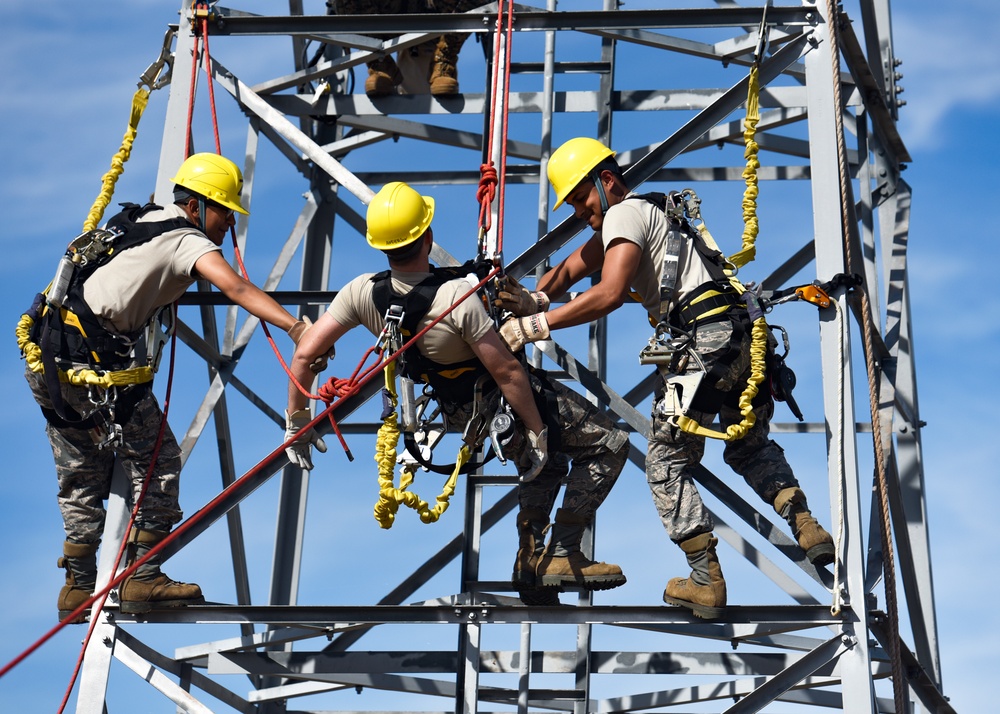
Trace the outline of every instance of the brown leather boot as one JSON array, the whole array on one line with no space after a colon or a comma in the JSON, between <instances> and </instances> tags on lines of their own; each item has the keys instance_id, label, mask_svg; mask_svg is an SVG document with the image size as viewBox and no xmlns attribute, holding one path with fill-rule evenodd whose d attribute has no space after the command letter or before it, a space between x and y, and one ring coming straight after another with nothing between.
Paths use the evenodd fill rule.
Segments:
<instances>
[{"instance_id":1,"label":"brown leather boot","mask_svg":"<svg viewBox=\"0 0 1000 714\"><path fill-rule=\"evenodd\" d=\"M437 44L430 70L429 81L431 94L437 96L444 96L457 94L459 90L457 67L458 54L466 36L459 34L442 35Z\"/></svg>"},{"instance_id":2,"label":"brown leather boot","mask_svg":"<svg viewBox=\"0 0 1000 714\"><path fill-rule=\"evenodd\" d=\"M590 560L580 551L580 544L584 530L588 521L577 514L560 508L556 514L551 541L536 565L536 576L539 587L550 587L577 586L590 590L602 590L611 589L625 584L626 579L619 566Z\"/></svg>"},{"instance_id":3,"label":"brown leather boot","mask_svg":"<svg viewBox=\"0 0 1000 714\"><path fill-rule=\"evenodd\" d=\"M790 526L793 535L811 563L817 566L824 566L833 563L835 556L835 548L831 535L821 527L809 510L804 492L799 487L790 487L780 491L775 498L773 505L775 510Z\"/></svg>"},{"instance_id":4,"label":"brown leather boot","mask_svg":"<svg viewBox=\"0 0 1000 714\"><path fill-rule=\"evenodd\" d=\"M97 572L96 555L100 543L83 544L64 541L64 554L57 562L58 567L66 569L66 583L61 589L57 600L58 616L60 621L64 620L74 611L91 597L95 588ZM87 622L90 613L85 611L68 622L75 623Z\"/></svg>"},{"instance_id":5,"label":"brown leather boot","mask_svg":"<svg viewBox=\"0 0 1000 714\"><path fill-rule=\"evenodd\" d=\"M715 548L718 541L711 533L704 533L681 542L679 546L685 553L692 572L688 578L675 577L669 581L664 592L663 599L666 603L691 609L695 616L705 619L716 619L722 615L727 601L726 585L717 556Z\"/></svg>"},{"instance_id":6,"label":"brown leather boot","mask_svg":"<svg viewBox=\"0 0 1000 714\"><path fill-rule=\"evenodd\" d=\"M538 509L522 509L517 516L517 526L519 538L519 548L515 561L511 581L523 604L530 606L559 606L558 588L538 588L536 576L536 568L538 560L544 549L544 534L549 522L548 514Z\"/></svg>"},{"instance_id":7,"label":"brown leather boot","mask_svg":"<svg viewBox=\"0 0 1000 714\"><path fill-rule=\"evenodd\" d=\"M403 77L394 59L390 56L385 56L368 63L368 76L365 83L366 96L373 97L387 96L396 93L396 87L403 82Z\"/></svg>"},{"instance_id":8,"label":"brown leather boot","mask_svg":"<svg viewBox=\"0 0 1000 714\"><path fill-rule=\"evenodd\" d=\"M141 565L136 572L122 583L119 593L121 603L120 608L123 613L144 613L156 608L171 608L205 603L202 592L198 584L180 583L172 580L160 570L161 559L158 553ZM154 546L166 537L168 531L158 531L133 529L129 534L128 561L129 566L146 555Z\"/></svg>"}]
</instances>

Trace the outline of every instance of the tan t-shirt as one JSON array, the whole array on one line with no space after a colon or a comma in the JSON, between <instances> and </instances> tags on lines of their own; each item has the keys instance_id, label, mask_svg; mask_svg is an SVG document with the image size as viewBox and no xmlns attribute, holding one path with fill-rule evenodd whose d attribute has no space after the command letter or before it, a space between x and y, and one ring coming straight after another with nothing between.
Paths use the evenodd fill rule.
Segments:
<instances>
[{"instance_id":1,"label":"tan t-shirt","mask_svg":"<svg viewBox=\"0 0 1000 714\"><path fill-rule=\"evenodd\" d=\"M178 229L161 234L144 243L123 251L107 264L96 269L83 285L83 297L95 315L110 322L114 329L122 333L130 333L140 329L151 319L158 309L173 302L182 295L195 280L193 273L195 262L204 255L220 249L192 224L190 228ZM160 210L151 212L138 219L140 223L187 217L181 206L171 205Z\"/></svg>"},{"instance_id":2,"label":"tan t-shirt","mask_svg":"<svg viewBox=\"0 0 1000 714\"><path fill-rule=\"evenodd\" d=\"M660 303L659 295L661 274L669 225L666 215L660 208L651 202L643 199L631 200L638 195L631 191L624 201L609 208L605 215L600 236L606 252L611 241L617 238L623 238L637 244L642 250L639 266L631 286L642 298L642 304L651 315L658 320ZM713 279L703 259L690 240L682 240L673 304L680 302L699 286Z\"/></svg>"},{"instance_id":3,"label":"tan t-shirt","mask_svg":"<svg viewBox=\"0 0 1000 714\"><path fill-rule=\"evenodd\" d=\"M440 364L452 364L476 357L469 345L476 343L493 328L493 323L478 297L474 295L462 302L424 335L415 345L423 355ZM372 297L374 284L371 279L373 272L354 278L335 297L327 311L338 323L348 328L363 325L374 335L380 334L384 325L384 315L379 312ZM457 279L445 283L439 288L427 313L418 325L421 330L469 291L474 284L464 279ZM424 272L405 272L393 270L391 276L393 290L400 294L406 294L431 273Z\"/></svg>"}]
</instances>

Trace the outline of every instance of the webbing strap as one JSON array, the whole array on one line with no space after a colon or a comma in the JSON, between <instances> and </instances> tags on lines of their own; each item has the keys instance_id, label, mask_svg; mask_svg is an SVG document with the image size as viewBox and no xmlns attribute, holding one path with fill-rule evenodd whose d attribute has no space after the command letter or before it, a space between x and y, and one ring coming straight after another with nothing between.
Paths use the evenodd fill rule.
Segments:
<instances>
[{"instance_id":1,"label":"webbing strap","mask_svg":"<svg viewBox=\"0 0 1000 714\"><path fill-rule=\"evenodd\" d=\"M668 232L661 274L660 289L660 303L659 312L660 316L666 316L670 309L670 304L674 296L678 274L679 258L682 242L681 230L672 222Z\"/></svg>"},{"instance_id":2,"label":"webbing strap","mask_svg":"<svg viewBox=\"0 0 1000 714\"><path fill-rule=\"evenodd\" d=\"M138 124L147 105L150 93L147 89L140 87L134 94L129 121L120 150L113 156L111 168L102 178L102 189L89 212L83 226L83 232L95 229L99 222L113 195L116 182L124 170L124 163L129 159L134 141L137 134Z\"/></svg>"}]
</instances>

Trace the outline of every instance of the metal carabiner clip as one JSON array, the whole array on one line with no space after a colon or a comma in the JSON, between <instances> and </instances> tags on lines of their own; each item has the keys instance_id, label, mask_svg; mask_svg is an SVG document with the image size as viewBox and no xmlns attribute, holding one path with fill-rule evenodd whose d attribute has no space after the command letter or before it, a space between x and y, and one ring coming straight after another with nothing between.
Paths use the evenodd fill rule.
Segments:
<instances>
[{"instance_id":1,"label":"metal carabiner clip","mask_svg":"<svg viewBox=\"0 0 1000 714\"><path fill-rule=\"evenodd\" d=\"M146 86L150 91L162 88L170 83L173 69L173 54L170 49L173 38L176 33L176 27L168 27L165 34L160 54L156 60L148 66L146 70L141 74L138 83L139 88ZM164 65L168 69L163 73Z\"/></svg>"},{"instance_id":2,"label":"metal carabiner clip","mask_svg":"<svg viewBox=\"0 0 1000 714\"><path fill-rule=\"evenodd\" d=\"M771 6L771 0L767 0L764 6L762 18L758 30L758 39L754 54L753 60L755 64L759 65L762 61L768 45L769 30L766 21L768 8Z\"/></svg>"}]
</instances>

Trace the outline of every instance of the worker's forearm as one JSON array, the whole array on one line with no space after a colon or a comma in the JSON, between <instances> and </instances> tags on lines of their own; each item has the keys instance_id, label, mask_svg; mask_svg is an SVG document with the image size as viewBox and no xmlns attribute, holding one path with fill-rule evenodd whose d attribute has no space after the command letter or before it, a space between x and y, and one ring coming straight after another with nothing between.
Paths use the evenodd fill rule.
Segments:
<instances>
[{"instance_id":1,"label":"worker's forearm","mask_svg":"<svg viewBox=\"0 0 1000 714\"><path fill-rule=\"evenodd\" d=\"M550 331L592 322L606 316L622 305L623 299L618 295L602 289L598 285L582 293L572 300L553 309L546 314L547 322Z\"/></svg>"},{"instance_id":2,"label":"worker's forearm","mask_svg":"<svg viewBox=\"0 0 1000 714\"><path fill-rule=\"evenodd\" d=\"M310 361L302 355L295 355L289 366L291 375L294 379L289 379L288 390L288 403L287 408L289 413L306 408L309 403L309 398L299 389L299 385L306 390L311 390L315 376L309 368Z\"/></svg>"},{"instance_id":3,"label":"worker's forearm","mask_svg":"<svg viewBox=\"0 0 1000 714\"><path fill-rule=\"evenodd\" d=\"M260 319L287 332L298 320L267 294L249 282L245 282L234 290L230 297L235 303Z\"/></svg>"},{"instance_id":4,"label":"worker's forearm","mask_svg":"<svg viewBox=\"0 0 1000 714\"><path fill-rule=\"evenodd\" d=\"M543 422L536 405L527 374L523 369L519 369L510 375L509 379L504 381L500 386L502 392L513 410L529 430L538 435L543 427Z\"/></svg>"}]
</instances>

